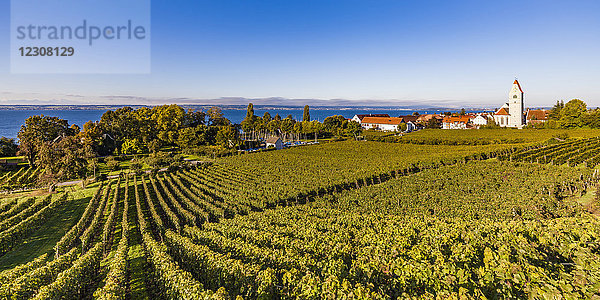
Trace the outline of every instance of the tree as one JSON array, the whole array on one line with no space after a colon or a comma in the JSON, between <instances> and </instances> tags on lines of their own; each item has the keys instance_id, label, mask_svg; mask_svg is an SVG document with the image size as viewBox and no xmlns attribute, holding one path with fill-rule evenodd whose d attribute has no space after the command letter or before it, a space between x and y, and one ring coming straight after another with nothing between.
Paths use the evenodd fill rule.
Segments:
<instances>
[{"instance_id":1,"label":"tree","mask_svg":"<svg viewBox=\"0 0 600 300\"><path fill-rule=\"evenodd\" d=\"M310 121L310 117L309 106L307 105L304 106L303 118L303 122L308 121Z\"/></svg>"},{"instance_id":2,"label":"tree","mask_svg":"<svg viewBox=\"0 0 600 300\"><path fill-rule=\"evenodd\" d=\"M177 141L177 145L183 150L186 151L194 149L204 145L208 144L209 139L208 138L208 127L204 125L202 125L195 127L191 127L185 128L180 131L179 137Z\"/></svg>"},{"instance_id":3,"label":"tree","mask_svg":"<svg viewBox=\"0 0 600 300\"><path fill-rule=\"evenodd\" d=\"M556 104L553 107L549 115L549 119L559 121L562 115L561 114L562 110L564 107L564 102L563 100L559 101L557 100Z\"/></svg>"},{"instance_id":4,"label":"tree","mask_svg":"<svg viewBox=\"0 0 600 300\"><path fill-rule=\"evenodd\" d=\"M237 146L239 141L238 140L236 132L233 126L222 126L219 130L216 136L216 140L217 144L225 148L232 148Z\"/></svg>"},{"instance_id":5,"label":"tree","mask_svg":"<svg viewBox=\"0 0 600 300\"><path fill-rule=\"evenodd\" d=\"M175 144L179 130L183 127L185 112L182 107L175 104L167 105L157 106L152 109L153 113L153 119L155 120L157 128L157 135L160 140L164 143L168 145Z\"/></svg>"},{"instance_id":6,"label":"tree","mask_svg":"<svg viewBox=\"0 0 600 300\"><path fill-rule=\"evenodd\" d=\"M41 176L42 182L54 183L61 180L76 178L84 178L88 164L86 150L82 145L76 136L66 136L57 141L51 142L42 142L39 146L39 152L36 156L36 165L43 169Z\"/></svg>"},{"instance_id":7,"label":"tree","mask_svg":"<svg viewBox=\"0 0 600 300\"><path fill-rule=\"evenodd\" d=\"M325 131L330 132L331 134L339 136L342 135L342 131L344 128L344 122L348 123L347 122L347 121L343 116L339 115L334 115L336 116L331 116L326 118L323 122L323 126Z\"/></svg>"},{"instance_id":8,"label":"tree","mask_svg":"<svg viewBox=\"0 0 600 300\"><path fill-rule=\"evenodd\" d=\"M253 103L249 103L247 108L246 119L248 120L252 120L254 117L255 116L254 113Z\"/></svg>"},{"instance_id":9,"label":"tree","mask_svg":"<svg viewBox=\"0 0 600 300\"><path fill-rule=\"evenodd\" d=\"M139 154L143 153L146 147L145 146L139 139L126 139L123 144L121 150L122 148L121 152L124 154Z\"/></svg>"},{"instance_id":10,"label":"tree","mask_svg":"<svg viewBox=\"0 0 600 300\"><path fill-rule=\"evenodd\" d=\"M190 109L185 113L184 117L184 121L183 126L186 127L195 127L200 125L204 125L206 121L206 113L205 113L201 111L196 111L192 109Z\"/></svg>"},{"instance_id":11,"label":"tree","mask_svg":"<svg viewBox=\"0 0 600 300\"><path fill-rule=\"evenodd\" d=\"M42 144L50 142L60 136L68 136L74 134L69 126L68 121L56 117L52 117L41 115L33 116L26 119L17 136L20 142L18 154L25 155L31 167L35 167L36 157Z\"/></svg>"},{"instance_id":12,"label":"tree","mask_svg":"<svg viewBox=\"0 0 600 300\"><path fill-rule=\"evenodd\" d=\"M209 121L211 126L223 126L228 125L230 124L229 120L225 118L222 112L221 108L214 106L207 111L207 113L209 117Z\"/></svg>"},{"instance_id":13,"label":"tree","mask_svg":"<svg viewBox=\"0 0 600 300\"><path fill-rule=\"evenodd\" d=\"M600 109L596 108L596 109L590 111L584 116L583 121L583 122L585 126L589 126L591 128L600 128Z\"/></svg>"},{"instance_id":14,"label":"tree","mask_svg":"<svg viewBox=\"0 0 600 300\"><path fill-rule=\"evenodd\" d=\"M84 124L83 129L78 135L81 141L85 146L89 146L96 155L104 156L113 153L116 147L116 144L112 137L108 134L103 132L102 128L99 122L88 121Z\"/></svg>"},{"instance_id":15,"label":"tree","mask_svg":"<svg viewBox=\"0 0 600 300\"><path fill-rule=\"evenodd\" d=\"M354 136L360 135L362 131L362 127L361 126L358 122L354 121L349 121L347 122L347 126L344 130L344 135L353 137Z\"/></svg>"},{"instance_id":16,"label":"tree","mask_svg":"<svg viewBox=\"0 0 600 300\"><path fill-rule=\"evenodd\" d=\"M432 117L427 121L426 128L431 129L439 129L441 127L438 119L434 117Z\"/></svg>"},{"instance_id":17,"label":"tree","mask_svg":"<svg viewBox=\"0 0 600 300\"><path fill-rule=\"evenodd\" d=\"M162 147L162 143L157 139L153 140L148 143L148 148L151 153L157 153L160 149Z\"/></svg>"},{"instance_id":18,"label":"tree","mask_svg":"<svg viewBox=\"0 0 600 300\"><path fill-rule=\"evenodd\" d=\"M561 114L560 121L561 127L567 128L580 127L584 126L583 119L587 112L587 108L585 103L581 100L577 99L572 99L567 103L563 106L565 107L561 109Z\"/></svg>"},{"instance_id":19,"label":"tree","mask_svg":"<svg viewBox=\"0 0 600 300\"><path fill-rule=\"evenodd\" d=\"M249 102L245 119L241 122L242 130L245 132L249 132L254 131L255 124L254 124L256 120L256 116L254 115L254 111L253 104Z\"/></svg>"},{"instance_id":20,"label":"tree","mask_svg":"<svg viewBox=\"0 0 600 300\"><path fill-rule=\"evenodd\" d=\"M16 144L14 139L10 139L5 137L1 137L0 140L0 157L11 157L16 155L17 151L17 144Z\"/></svg>"},{"instance_id":21,"label":"tree","mask_svg":"<svg viewBox=\"0 0 600 300\"><path fill-rule=\"evenodd\" d=\"M462 116L466 115L466 110L463 108L461 108L459 115Z\"/></svg>"},{"instance_id":22,"label":"tree","mask_svg":"<svg viewBox=\"0 0 600 300\"><path fill-rule=\"evenodd\" d=\"M269 123L272 119L272 118L269 112L265 112L262 118L264 124L265 124Z\"/></svg>"}]
</instances>

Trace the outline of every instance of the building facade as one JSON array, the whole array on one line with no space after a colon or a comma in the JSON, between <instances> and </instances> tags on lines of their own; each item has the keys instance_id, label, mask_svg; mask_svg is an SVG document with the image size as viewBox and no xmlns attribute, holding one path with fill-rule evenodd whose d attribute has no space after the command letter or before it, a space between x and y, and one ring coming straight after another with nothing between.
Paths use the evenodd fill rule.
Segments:
<instances>
[{"instance_id":1,"label":"building facade","mask_svg":"<svg viewBox=\"0 0 600 300\"><path fill-rule=\"evenodd\" d=\"M522 128L525 126L524 103L524 93L521 87L519 82L515 79L512 87L509 93L509 101L498 110L494 115L494 120L496 124L502 127Z\"/></svg>"},{"instance_id":2,"label":"building facade","mask_svg":"<svg viewBox=\"0 0 600 300\"><path fill-rule=\"evenodd\" d=\"M367 129L372 129L384 131L395 131L399 130L399 125L404 122L402 118L390 117L364 117L361 124L362 128Z\"/></svg>"}]
</instances>

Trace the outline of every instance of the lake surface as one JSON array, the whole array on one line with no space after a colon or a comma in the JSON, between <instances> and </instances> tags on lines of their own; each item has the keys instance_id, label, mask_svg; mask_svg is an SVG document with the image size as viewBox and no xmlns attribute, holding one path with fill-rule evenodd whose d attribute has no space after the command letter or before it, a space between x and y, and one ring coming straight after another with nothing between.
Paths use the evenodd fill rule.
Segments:
<instances>
[{"instance_id":1,"label":"lake surface","mask_svg":"<svg viewBox=\"0 0 600 300\"><path fill-rule=\"evenodd\" d=\"M26 118L35 115L41 115L57 117L68 120L70 124L76 124L82 128L84 123L91 120L94 121L100 120L101 116L107 110L93 110L0 110L0 136L11 138L16 138L18 133ZM415 110L402 110L383 108L367 108L363 109L310 109L311 120L317 120L322 122L326 117L336 115L341 115L347 118L352 118L355 114L382 113L386 113L393 117L403 115L412 114ZM284 118L290 115L297 120L302 120L303 114L303 109L272 109L266 110L260 109L255 109L255 115L262 116L267 110L273 117L277 114ZM234 109L223 109L224 116L234 123L239 123L245 118L246 110ZM418 112L422 114L427 113L438 113L441 111L427 110L416 110Z\"/></svg>"}]
</instances>

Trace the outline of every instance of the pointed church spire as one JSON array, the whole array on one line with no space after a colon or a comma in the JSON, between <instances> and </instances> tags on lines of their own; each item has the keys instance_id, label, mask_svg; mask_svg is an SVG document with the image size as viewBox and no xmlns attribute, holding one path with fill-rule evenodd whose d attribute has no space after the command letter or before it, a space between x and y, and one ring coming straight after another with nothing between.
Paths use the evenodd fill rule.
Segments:
<instances>
[{"instance_id":1,"label":"pointed church spire","mask_svg":"<svg viewBox=\"0 0 600 300\"><path fill-rule=\"evenodd\" d=\"M518 87L521 93L524 93L517 79L515 77L515 82L514 80L513 86L515 83Z\"/></svg>"}]
</instances>

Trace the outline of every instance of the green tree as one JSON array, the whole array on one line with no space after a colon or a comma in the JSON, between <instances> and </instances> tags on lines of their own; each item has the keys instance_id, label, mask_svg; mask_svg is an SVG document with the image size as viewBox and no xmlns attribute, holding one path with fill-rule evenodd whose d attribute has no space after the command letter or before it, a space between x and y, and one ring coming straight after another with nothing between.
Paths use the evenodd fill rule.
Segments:
<instances>
[{"instance_id":1,"label":"green tree","mask_svg":"<svg viewBox=\"0 0 600 300\"><path fill-rule=\"evenodd\" d=\"M41 146L44 144L52 141L60 136L68 136L74 134L69 126L68 121L56 117L52 117L41 115L33 116L26 119L17 136L20 144L18 153L25 156L32 167L35 167L36 158Z\"/></svg>"},{"instance_id":2,"label":"green tree","mask_svg":"<svg viewBox=\"0 0 600 300\"><path fill-rule=\"evenodd\" d=\"M310 117L309 106L307 105L304 106L303 118L303 122L306 121L310 121Z\"/></svg>"},{"instance_id":3,"label":"green tree","mask_svg":"<svg viewBox=\"0 0 600 300\"><path fill-rule=\"evenodd\" d=\"M110 134L103 132L102 127L99 122L88 121L84 124L83 129L78 135L81 141L85 146L89 146L96 155L104 156L109 154L113 152L116 146L115 142Z\"/></svg>"},{"instance_id":4,"label":"green tree","mask_svg":"<svg viewBox=\"0 0 600 300\"><path fill-rule=\"evenodd\" d=\"M587 109L586 104L581 100L577 99L573 99L566 103L561 111L561 115L560 122L561 127L566 128L582 127L584 124L584 117L587 113Z\"/></svg>"},{"instance_id":5,"label":"green tree","mask_svg":"<svg viewBox=\"0 0 600 300\"><path fill-rule=\"evenodd\" d=\"M0 140L0 157L11 157L16 155L17 151L17 144L16 144L14 139L10 139L5 137L1 137Z\"/></svg>"},{"instance_id":6,"label":"green tree","mask_svg":"<svg viewBox=\"0 0 600 300\"><path fill-rule=\"evenodd\" d=\"M120 163L116 159L114 156L109 156L105 159L105 163L108 169L112 171L116 171L119 170L120 166Z\"/></svg>"},{"instance_id":7,"label":"green tree","mask_svg":"<svg viewBox=\"0 0 600 300\"><path fill-rule=\"evenodd\" d=\"M206 113L202 112L191 109L185 113L183 126L186 127L195 127L200 125L204 125L206 122Z\"/></svg>"},{"instance_id":8,"label":"green tree","mask_svg":"<svg viewBox=\"0 0 600 300\"><path fill-rule=\"evenodd\" d=\"M558 121L559 120L561 119L562 114L562 110L564 107L564 102L563 100L559 101L557 100L556 104L553 107L549 115L549 119Z\"/></svg>"},{"instance_id":9,"label":"green tree","mask_svg":"<svg viewBox=\"0 0 600 300\"><path fill-rule=\"evenodd\" d=\"M39 146L39 152L36 156L36 165L43 169L40 178L42 182L53 183L63 180L75 178L81 178L85 177L88 163L86 159L86 151L76 136L65 136L59 140L55 140L51 142L42 142Z\"/></svg>"},{"instance_id":10,"label":"green tree","mask_svg":"<svg viewBox=\"0 0 600 300\"><path fill-rule=\"evenodd\" d=\"M441 127L440 123L438 119L434 117L432 117L427 121L426 128L431 129L439 129Z\"/></svg>"},{"instance_id":11,"label":"green tree","mask_svg":"<svg viewBox=\"0 0 600 300\"><path fill-rule=\"evenodd\" d=\"M244 132L250 132L255 130L255 126L256 116L254 115L254 111L253 104L249 102L247 109L246 117L245 118L241 123L241 127Z\"/></svg>"},{"instance_id":12,"label":"green tree","mask_svg":"<svg viewBox=\"0 0 600 300\"><path fill-rule=\"evenodd\" d=\"M230 121L224 117L221 108L214 106L207 111L207 115L209 116L209 125L214 126L222 126L229 125Z\"/></svg>"},{"instance_id":13,"label":"green tree","mask_svg":"<svg viewBox=\"0 0 600 300\"><path fill-rule=\"evenodd\" d=\"M589 126L591 128L600 128L600 109L596 108L596 109L589 111L583 118L583 122L585 126Z\"/></svg>"},{"instance_id":14,"label":"green tree","mask_svg":"<svg viewBox=\"0 0 600 300\"><path fill-rule=\"evenodd\" d=\"M265 112L262 118L264 124L268 124L272 119L272 118L269 112Z\"/></svg>"},{"instance_id":15,"label":"green tree","mask_svg":"<svg viewBox=\"0 0 600 300\"><path fill-rule=\"evenodd\" d=\"M254 114L254 110L253 103L249 103L247 108L246 119L251 120L253 119L255 115Z\"/></svg>"},{"instance_id":16,"label":"green tree","mask_svg":"<svg viewBox=\"0 0 600 300\"><path fill-rule=\"evenodd\" d=\"M225 148L231 148L236 147L239 143L238 139L237 134L234 127L232 126L222 126L219 130L216 136L216 140L217 144Z\"/></svg>"},{"instance_id":17,"label":"green tree","mask_svg":"<svg viewBox=\"0 0 600 300\"><path fill-rule=\"evenodd\" d=\"M310 120L310 107L309 109L308 105L304 105L304 114L302 114L302 122L309 122Z\"/></svg>"},{"instance_id":18,"label":"green tree","mask_svg":"<svg viewBox=\"0 0 600 300\"><path fill-rule=\"evenodd\" d=\"M466 110L463 108L461 108L459 115L463 116L466 115Z\"/></svg>"},{"instance_id":19,"label":"green tree","mask_svg":"<svg viewBox=\"0 0 600 300\"><path fill-rule=\"evenodd\" d=\"M362 127L361 126L358 122L353 121L349 121L347 122L347 126L344 130L344 135L352 137L355 136L360 135L362 131Z\"/></svg>"},{"instance_id":20,"label":"green tree","mask_svg":"<svg viewBox=\"0 0 600 300\"><path fill-rule=\"evenodd\" d=\"M144 144L138 139L126 139L123 144L121 150L122 148L121 152L124 154L139 154L143 153L146 148Z\"/></svg>"},{"instance_id":21,"label":"green tree","mask_svg":"<svg viewBox=\"0 0 600 300\"><path fill-rule=\"evenodd\" d=\"M200 126L184 128L180 132L177 144L182 150L187 151L200 147L200 146L208 144L209 139L208 138L208 127L204 125L200 125Z\"/></svg>"},{"instance_id":22,"label":"green tree","mask_svg":"<svg viewBox=\"0 0 600 300\"><path fill-rule=\"evenodd\" d=\"M155 120L157 128L157 135L160 140L164 143L168 145L173 145L177 141L177 137L179 130L183 127L185 112L180 106L174 104L170 105L157 106L153 108L153 119Z\"/></svg>"}]
</instances>

